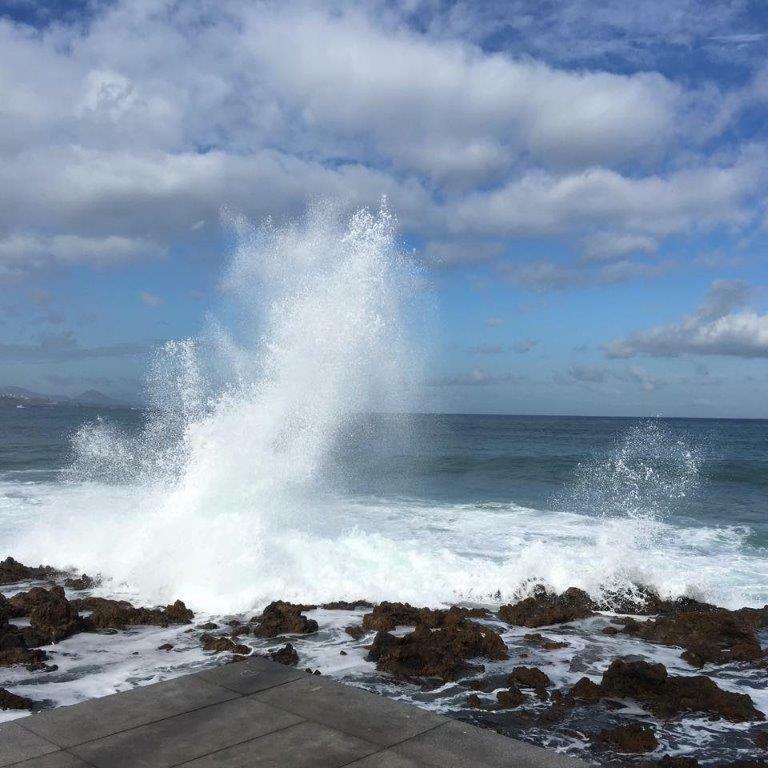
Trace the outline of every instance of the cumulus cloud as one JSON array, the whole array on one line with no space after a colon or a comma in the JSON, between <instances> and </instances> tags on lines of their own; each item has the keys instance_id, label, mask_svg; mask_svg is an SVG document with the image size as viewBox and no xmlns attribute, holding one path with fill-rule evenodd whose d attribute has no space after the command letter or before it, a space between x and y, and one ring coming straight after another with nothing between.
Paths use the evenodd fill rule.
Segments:
<instances>
[{"instance_id":1,"label":"cumulus cloud","mask_svg":"<svg viewBox=\"0 0 768 768\"><path fill-rule=\"evenodd\" d=\"M595 259L651 252L653 240L702 226L741 225L750 218L750 202L764 185L767 162L760 147L747 147L728 156L708 158L699 125L726 124L728 93L691 88L657 72L630 71L620 74L593 66L570 69L545 58L488 51L465 28L414 23L413 8L371 1L360 6L295 2L254 4L240 0L189 5L160 0L136 3L119 0L89 5L76 24L46 22L39 30L0 18L0 72L14 72L0 81L0 278L55 264L86 263L102 264L161 255L176 237L207 231L223 204L253 217L294 215L313 197L333 197L352 206L374 203L387 193L405 231L429 240L425 260L439 266L498 258L500 237L608 232L590 246ZM701 150L670 164L683 145Z\"/></svg>"},{"instance_id":2,"label":"cumulus cloud","mask_svg":"<svg viewBox=\"0 0 768 768\"><path fill-rule=\"evenodd\" d=\"M603 232L596 232L587 236L583 242L583 253L581 263L601 262L633 254L654 254L657 249L656 239L648 236L629 233Z\"/></svg>"},{"instance_id":3,"label":"cumulus cloud","mask_svg":"<svg viewBox=\"0 0 768 768\"><path fill-rule=\"evenodd\" d=\"M635 332L626 337L608 342L603 347L607 356L613 358L629 358L641 354L656 357L673 357L685 354L716 355L749 358L768 358L768 315L744 308L751 294L750 286L743 280L720 280L713 283L705 300L699 309L677 322Z\"/></svg>"}]
</instances>

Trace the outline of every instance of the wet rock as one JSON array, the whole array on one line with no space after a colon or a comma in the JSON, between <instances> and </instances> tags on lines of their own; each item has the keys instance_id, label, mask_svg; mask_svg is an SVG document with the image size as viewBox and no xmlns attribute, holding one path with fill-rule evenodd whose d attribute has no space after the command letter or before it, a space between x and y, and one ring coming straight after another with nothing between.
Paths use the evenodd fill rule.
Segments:
<instances>
[{"instance_id":1,"label":"wet rock","mask_svg":"<svg viewBox=\"0 0 768 768\"><path fill-rule=\"evenodd\" d=\"M348 655L346 651L342 650L339 651L340 655L344 656Z\"/></svg>"},{"instance_id":2,"label":"wet rock","mask_svg":"<svg viewBox=\"0 0 768 768\"><path fill-rule=\"evenodd\" d=\"M270 638L285 634L308 634L318 631L318 625L316 621L308 618L300 612L306 610L306 606L300 606L282 601L275 601L265 608L259 621L253 629L253 634L257 637Z\"/></svg>"},{"instance_id":3,"label":"wet rock","mask_svg":"<svg viewBox=\"0 0 768 768\"><path fill-rule=\"evenodd\" d=\"M610 729L601 731L595 739L596 743L606 745L619 752L626 753L645 753L655 750L658 746L658 741L651 727L637 723L630 723Z\"/></svg>"},{"instance_id":4,"label":"wet rock","mask_svg":"<svg viewBox=\"0 0 768 768\"><path fill-rule=\"evenodd\" d=\"M594 603L586 592L577 588L573 587L558 595L546 591L543 587L539 587L531 597L526 598L515 604L504 605L499 609L498 614L501 619L509 624L534 628L544 626L565 623L589 617L594 615Z\"/></svg>"},{"instance_id":5,"label":"wet rock","mask_svg":"<svg viewBox=\"0 0 768 768\"><path fill-rule=\"evenodd\" d=\"M34 702L30 699L13 693L4 688L0 688L0 709L5 710L21 710L30 709L34 706Z\"/></svg>"},{"instance_id":6,"label":"wet rock","mask_svg":"<svg viewBox=\"0 0 768 768\"><path fill-rule=\"evenodd\" d=\"M658 768L700 768L699 762L694 758L686 756L675 756L665 755L657 762Z\"/></svg>"},{"instance_id":7,"label":"wet rock","mask_svg":"<svg viewBox=\"0 0 768 768\"><path fill-rule=\"evenodd\" d=\"M75 607L66 597L62 587L56 586L49 589L34 587L28 591L13 596L9 601L12 616L29 616L31 632L26 634L26 642L28 646L43 645L64 639L84 629L84 624Z\"/></svg>"},{"instance_id":8,"label":"wet rock","mask_svg":"<svg viewBox=\"0 0 768 768\"><path fill-rule=\"evenodd\" d=\"M64 586L75 591L81 591L91 589L96 585L96 581L86 574L82 574L80 577L74 578L67 578L64 582Z\"/></svg>"},{"instance_id":9,"label":"wet rock","mask_svg":"<svg viewBox=\"0 0 768 768\"><path fill-rule=\"evenodd\" d=\"M214 630L218 628L217 624L213 622L207 622L197 626L197 628L201 630L206 631Z\"/></svg>"},{"instance_id":10,"label":"wet rock","mask_svg":"<svg viewBox=\"0 0 768 768\"><path fill-rule=\"evenodd\" d=\"M165 643L158 647L157 650L164 651L169 651L173 649L174 645L170 643Z\"/></svg>"},{"instance_id":11,"label":"wet rock","mask_svg":"<svg viewBox=\"0 0 768 768\"><path fill-rule=\"evenodd\" d=\"M566 642L558 641L540 634L541 633L530 633L524 635L524 640L537 646L543 650L556 650L568 647L570 645Z\"/></svg>"},{"instance_id":12,"label":"wet rock","mask_svg":"<svg viewBox=\"0 0 768 768\"><path fill-rule=\"evenodd\" d=\"M292 666L298 664L299 658L298 654L292 644L288 643L286 645L279 649L269 653L269 658L273 661L288 666Z\"/></svg>"},{"instance_id":13,"label":"wet rock","mask_svg":"<svg viewBox=\"0 0 768 768\"><path fill-rule=\"evenodd\" d=\"M546 687L552 684L550 679L540 668L532 667L518 666L513 669L507 679L509 685L533 689L542 701L547 698Z\"/></svg>"},{"instance_id":14,"label":"wet rock","mask_svg":"<svg viewBox=\"0 0 768 768\"><path fill-rule=\"evenodd\" d=\"M250 654L251 650L248 646L240 644L236 644L231 638L222 636L217 637L206 633L201 636L200 640L204 651L211 651L216 653L227 652L246 656Z\"/></svg>"},{"instance_id":15,"label":"wet rock","mask_svg":"<svg viewBox=\"0 0 768 768\"><path fill-rule=\"evenodd\" d=\"M7 559L0 561L0 585L5 585L15 583L21 581L44 580L51 579L62 574L50 566L46 566L40 565L36 567L29 567L22 564L10 557L5 558Z\"/></svg>"},{"instance_id":16,"label":"wet rock","mask_svg":"<svg viewBox=\"0 0 768 768\"><path fill-rule=\"evenodd\" d=\"M360 599L362 600L350 601L338 601L322 604L321 608L328 610L346 610L351 611L361 609L366 609L373 608L373 604L366 600Z\"/></svg>"},{"instance_id":17,"label":"wet rock","mask_svg":"<svg viewBox=\"0 0 768 768\"><path fill-rule=\"evenodd\" d=\"M80 610L90 610L91 614L87 620L92 629L114 629L123 630L130 626L150 625L164 627L174 624L186 624L191 622L194 614L179 600L163 608L137 608L128 602L95 597L70 601Z\"/></svg>"},{"instance_id":18,"label":"wet rock","mask_svg":"<svg viewBox=\"0 0 768 768\"><path fill-rule=\"evenodd\" d=\"M519 706L525 702L525 696L518 686L511 685L509 689L497 692L497 700L500 706L504 708L514 708Z\"/></svg>"},{"instance_id":19,"label":"wet rock","mask_svg":"<svg viewBox=\"0 0 768 768\"><path fill-rule=\"evenodd\" d=\"M362 626L358 625L350 625L345 628L345 633L347 634L355 640L360 640L366 633Z\"/></svg>"},{"instance_id":20,"label":"wet rock","mask_svg":"<svg viewBox=\"0 0 768 768\"><path fill-rule=\"evenodd\" d=\"M508 659L507 649L500 636L495 631L464 619L448 625L432 629L422 624L417 625L414 631L402 637L396 637L385 632L378 632L370 653L376 656L377 669L401 677L435 677L445 681L452 681L476 667L468 663L469 658L483 657L493 660Z\"/></svg>"},{"instance_id":21,"label":"wet rock","mask_svg":"<svg viewBox=\"0 0 768 768\"><path fill-rule=\"evenodd\" d=\"M483 703L477 694L470 694L465 701L466 706L473 708L483 708Z\"/></svg>"},{"instance_id":22,"label":"wet rock","mask_svg":"<svg viewBox=\"0 0 768 768\"><path fill-rule=\"evenodd\" d=\"M8 620L11 616L11 608L9 600L0 592L0 628L7 624Z\"/></svg>"},{"instance_id":23,"label":"wet rock","mask_svg":"<svg viewBox=\"0 0 768 768\"><path fill-rule=\"evenodd\" d=\"M18 647L5 650L0 650L0 667L23 666L36 668L49 657L44 651L36 648L31 649L24 647Z\"/></svg>"},{"instance_id":24,"label":"wet rock","mask_svg":"<svg viewBox=\"0 0 768 768\"><path fill-rule=\"evenodd\" d=\"M768 731L761 731L755 735L754 740L755 745L761 749L768 750Z\"/></svg>"},{"instance_id":25,"label":"wet rock","mask_svg":"<svg viewBox=\"0 0 768 768\"><path fill-rule=\"evenodd\" d=\"M686 712L702 712L734 722L744 722L764 719L764 715L755 708L749 695L723 691L707 676L669 676L664 665L616 658L604 674L600 685L601 695L605 697L631 698L658 717L667 718Z\"/></svg>"},{"instance_id":26,"label":"wet rock","mask_svg":"<svg viewBox=\"0 0 768 768\"><path fill-rule=\"evenodd\" d=\"M614 636L620 634L621 630L617 627L613 626L608 626L602 629L602 634L610 636Z\"/></svg>"},{"instance_id":27,"label":"wet rock","mask_svg":"<svg viewBox=\"0 0 768 768\"><path fill-rule=\"evenodd\" d=\"M364 615L362 621L363 629L370 631L391 631L400 626L414 626L421 625L431 628L435 628L458 622L467 618L482 618L489 613L484 609L473 609L456 606L446 609L417 608L407 603L391 602L385 601L374 607L372 611Z\"/></svg>"},{"instance_id":28,"label":"wet rock","mask_svg":"<svg viewBox=\"0 0 768 768\"><path fill-rule=\"evenodd\" d=\"M600 686L586 677L582 677L570 690L568 694L568 698L581 702L596 702L600 700L602 696L602 691Z\"/></svg>"},{"instance_id":29,"label":"wet rock","mask_svg":"<svg viewBox=\"0 0 768 768\"><path fill-rule=\"evenodd\" d=\"M671 616L663 616L647 622L630 621L625 624L625 632L646 641L685 648L681 657L698 668L709 662L721 664L737 661L755 661L763 657L763 653L755 631L754 621L746 614L720 609L708 611L684 611Z\"/></svg>"}]
</instances>

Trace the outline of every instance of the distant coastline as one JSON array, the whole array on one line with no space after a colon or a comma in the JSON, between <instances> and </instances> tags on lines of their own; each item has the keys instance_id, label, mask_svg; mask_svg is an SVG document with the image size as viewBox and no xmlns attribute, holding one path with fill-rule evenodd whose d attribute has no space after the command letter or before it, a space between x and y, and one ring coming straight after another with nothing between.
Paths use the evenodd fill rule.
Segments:
<instances>
[{"instance_id":1,"label":"distant coastline","mask_svg":"<svg viewBox=\"0 0 768 768\"><path fill-rule=\"evenodd\" d=\"M0 407L53 406L71 406L117 408L131 408L133 404L109 396L97 390L89 390L73 396L44 394L17 387L0 388Z\"/></svg>"}]
</instances>

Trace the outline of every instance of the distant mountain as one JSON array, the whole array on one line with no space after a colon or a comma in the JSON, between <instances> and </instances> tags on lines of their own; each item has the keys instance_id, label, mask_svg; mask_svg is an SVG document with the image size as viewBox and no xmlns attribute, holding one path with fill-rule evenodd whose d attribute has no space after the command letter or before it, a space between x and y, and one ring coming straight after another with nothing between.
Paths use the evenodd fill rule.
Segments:
<instances>
[{"instance_id":1,"label":"distant mountain","mask_svg":"<svg viewBox=\"0 0 768 768\"><path fill-rule=\"evenodd\" d=\"M101 392L92 389L75 396L41 394L24 388L12 386L0 387L0 406L67 405L108 408L119 408L130 407L130 404L111 397Z\"/></svg>"}]
</instances>

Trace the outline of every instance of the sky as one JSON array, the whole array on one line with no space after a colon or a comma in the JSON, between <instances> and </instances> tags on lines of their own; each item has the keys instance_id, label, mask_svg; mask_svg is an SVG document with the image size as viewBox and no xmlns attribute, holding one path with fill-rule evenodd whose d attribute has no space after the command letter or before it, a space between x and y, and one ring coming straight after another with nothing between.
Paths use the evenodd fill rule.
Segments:
<instances>
[{"instance_id":1,"label":"sky","mask_svg":"<svg viewBox=\"0 0 768 768\"><path fill-rule=\"evenodd\" d=\"M151 351L165 340L198 334L220 298L219 280L231 246L222 223L222 208L258 220L295 218L313 198L330 198L349 208L378 205L383 193L398 218L402 245L418 264L436 316L420 409L459 412L768 418L768 6L764 2L695 0L575 0L294 2L125 0L64 2L0 0L0 385L71 395L92 387L117 397L137 399Z\"/></svg>"}]
</instances>

